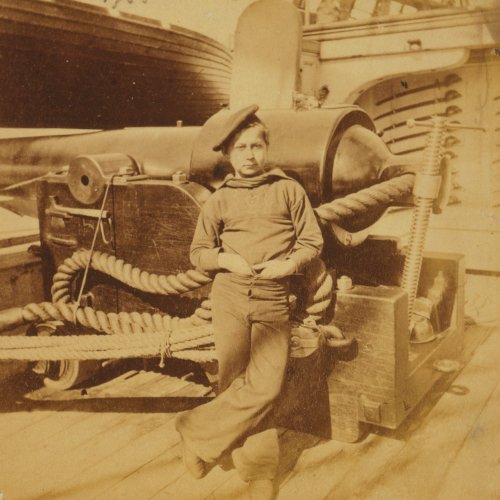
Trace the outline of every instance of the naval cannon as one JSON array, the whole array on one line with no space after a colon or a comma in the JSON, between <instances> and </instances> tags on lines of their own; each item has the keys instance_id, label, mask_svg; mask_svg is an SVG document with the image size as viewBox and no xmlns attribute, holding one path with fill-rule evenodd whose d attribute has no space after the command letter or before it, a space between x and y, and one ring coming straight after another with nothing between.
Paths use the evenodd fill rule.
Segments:
<instances>
[{"instance_id":1,"label":"naval cannon","mask_svg":"<svg viewBox=\"0 0 500 500\"><path fill-rule=\"evenodd\" d=\"M47 302L11 309L0 314L4 328L30 321L39 337L16 338L20 343L1 353L3 359L41 359L38 369L60 388L72 386L87 375L88 360L144 356L179 357L207 364L216 358L211 335L209 294L211 277L190 268L189 248L201 205L230 171L226 159L210 148L227 111L220 111L202 126L110 131L14 143L16 158L25 165L47 166L53 172L38 180L37 199L43 269ZM304 111L264 110L257 113L271 131L269 162L300 182L307 192L323 228L325 237L324 264L317 264L297 290L297 317L304 322L293 340L313 352L321 343L345 346L333 355L334 368L328 376L330 432L334 438L358 440L366 423L396 428L440 375L438 361L458 355L463 328L463 265L459 255L431 254L422 259L425 224L433 205L443 192L440 182L441 167L439 131L445 126L437 120L425 168L417 175L415 198L426 206L416 210L418 240L404 253L393 239L366 239L366 229L381 216L389 204L410 202L415 176L415 160L393 155L375 132L371 119L357 106L341 106ZM52 375L54 361L66 359L57 375ZM334 324L342 330L344 338L335 338Z\"/></svg>"}]
</instances>

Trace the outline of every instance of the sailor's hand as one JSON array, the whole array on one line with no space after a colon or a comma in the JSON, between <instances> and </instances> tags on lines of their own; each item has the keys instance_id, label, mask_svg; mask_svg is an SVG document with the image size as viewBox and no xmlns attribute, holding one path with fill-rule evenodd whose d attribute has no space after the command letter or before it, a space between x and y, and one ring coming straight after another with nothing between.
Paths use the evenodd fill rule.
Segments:
<instances>
[{"instance_id":1,"label":"sailor's hand","mask_svg":"<svg viewBox=\"0 0 500 500\"><path fill-rule=\"evenodd\" d=\"M259 277L265 279L277 279L292 275L296 272L296 263L290 259L285 260L272 260L268 261L258 264L254 265L252 269L257 272L259 272Z\"/></svg>"},{"instance_id":2,"label":"sailor's hand","mask_svg":"<svg viewBox=\"0 0 500 500\"><path fill-rule=\"evenodd\" d=\"M233 273L237 274L241 276L252 276L253 274L252 270L250 266L245 259L243 259L240 255L222 252L218 254L218 260L217 260L219 267Z\"/></svg>"}]
</instances>

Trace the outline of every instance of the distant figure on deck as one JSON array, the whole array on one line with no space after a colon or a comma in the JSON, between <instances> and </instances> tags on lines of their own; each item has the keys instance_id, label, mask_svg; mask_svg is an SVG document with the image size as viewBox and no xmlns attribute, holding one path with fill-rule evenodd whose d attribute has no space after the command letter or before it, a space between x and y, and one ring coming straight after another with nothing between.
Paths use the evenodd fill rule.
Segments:
<instances>
[{"instance_id":1,"label":"distant figure on deck","mask_svg":"<svg viewBox=\"0 0 500 500\"><path fill-rule=\"evenodd\" d=\"M321 232L306 194L302 187L282 171L266 164L270 133L256 115L258 106L251 106L230 115L212 149L222 150L233 166L235 173L228 176L202 207L191 247L191 261L198 269L216 273L211 294L216 349L219 366L219 395L213 401L178 415L176 427L183 439L185 466L195 478L202 478L215 463L231 453L232 460L242 479L250 483L250 497L261 500L274 497L273 480L277 472L279 452L277 431L272 420L273 405L282 388L289 354L290 327L289 316L289 277L300 272L313 259L319 256L323 242Z\"/></svg>"},{"instance_id":2,"label":"distant figure on deck","mask_svg":"<svg viewBox=\"0 0 500 500\"><path fill-rule=\"evenodd\" d=\"M317 10L317 24L325 24L340 21L348 20L356 0L321 0Z\"/></svg>"}]
</instances>

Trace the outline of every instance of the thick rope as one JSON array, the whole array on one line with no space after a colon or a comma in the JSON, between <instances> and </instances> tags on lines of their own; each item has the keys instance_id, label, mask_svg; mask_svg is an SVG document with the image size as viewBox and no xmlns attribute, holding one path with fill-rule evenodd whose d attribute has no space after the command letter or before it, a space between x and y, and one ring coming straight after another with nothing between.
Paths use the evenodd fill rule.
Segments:
<instances>
[{"instance_id":1,"label":"thick rope","mask_svg":"<svg viewBox=\"0 0 500 500\"><path fill-rule=\"evenodd\" d=\"M135 283L142 283L142 290L146 290L146 285L151 282L167 280L172 284L176 284L178 289L175 293L183 293L207 284L211 280L208 276L193 270L173 276L166 276L151 274L134 267L115 257L101 252L95 252L92 257L91 268L110 275L131 286ZM42 321L53 319L64 319L70 322L68 308L73 311L74 305L70 304L71 298L70 285L75 276L88 261L89 255L87 250L79 250L61 264L53 278L52 294L54 304L46 303L38 309L36 303L24 307L28 309L24 315L26 321L35 321L37 313ZM314 319L320 319L323 315L331 300L333 282L324 265L320 259L316 259L307 267L305 282L307 297L305 304L305 310ZM77 313L77 321L83 325L107 333L128 333L129 329L127 325L134 322L126 319L124 326L117 325L113 313L94 312L92 308L82 308L85 314ZM204 301L191 318L191 323L195 324L211 321L211 308L210 301ZM157 291L151 293L169 295L169 291ZM190 288L186 285L190 275L193 279ZM59 309L59 314L56 318L54 308L56 304ZM180 286L184 286L183 292L180 291ZM180 284L179 278L183 281L184 285Z\"/></svg>"},{"instance_id":2,"label":"thick rope","mask_svg":"<svg viewBox=\"0 0 500 500\"><path fill-rule=\"evenodd\" d=\"M140 357L157 355L187 359L199 362L216 359L212 329L210 323L212 315L210 300L204 300L194 314L186 318L171 317L167 315L133 312L108 313L88 307L78 307L73 303L69 303L70 294L69 289L70 280L62 276L61 267L69 265L73 261L67 258L54 277L54 288L63 299L55 303L28 304L21 310L25 322L58 320L77 323L100 332L112 335L115 339L107 341L102 340L102 336L89 335L64 337L54 336L54 343L49 343L52 350L45 349L46 339L40 342L41 351L33 351L32 345L37 345L38 337L27 340L23 337L14 340L10 337L0 338L0 359L100 359L124 357ZM306 273L306 308L307 318L317 320L321 318L331 301L333 282L321 259L316 259L308 267ZM80 347L80 338L95 339L94 343L85 340L81 341L85 348ZM151 346L150 336L155 339L154 350ZM67 349L71 342L74 342L74 350ZM101 344L112 342L111 346L104 348ZM92 344L96 350L96 354L90 354ZM134 341L128 340L135 336Z\"/></svg>"},{"instance_id":3,"label":"thick rope","mask_svg":"<svg viewBox=\"0 0 500 500\"><path fill-rule=\"evenodd\" d=\"M304 297L304 307L305 317L301 318L302 311L297 311L297 317L306 321L311 320L318 321L324 317L325 313L331 302L333 291L333 280L328 272L324 263L321 259L317 258L310 263L305 270L305 278L303 282L304 288L299 291Z\"/></svg>"},{"instance_id":4,"label":"thick rope","mask_svg":"<svg viewBox=\"0 0 500 500\"><path fill-rule=\"evenodd\" d=\"M39 337L13 336L0 337L0 351L2 360L20 360L31 361L44 360L55 361L63 359L74 360L88 360L111 359L143 357L151 357L163 354L163 333L144 333L140 335L132 334L116 336L103 335L43 336ZM213 361L216 357L213 345L208 344L204 349L199 343L189 344L185 342L170 344L169 351L173 357L184 359L188 359L199 362ZM210 324L202 327L191 328L192 331L187 333L197 338L212 339L212 328Z\"/></svg>"},{"instance_id":5,"label":"thick rope","mask_svg":"<svg viewBox=\"0 0 500 500\"><path fill-rule=\"evenodd\" d=\"M92 256L90 266L94 270L102 272L131 287L149 293L165 295L176 295L185 293L198 288L211 282L211 278L204 273L194 270L190 270L185 273L179 273L175 275L160 275L145 271L111 255L101 252L95 251ZM65 260L59 267L54 277L51 291L53 301L57 302L61 300L68 302L71 298L69 291L69 286L76 274L86 267L90 256L89 250L81 249Z\"/></svg>"},{"instance_id":6,"label":"thick rope","mask_svg":"<svg viewBox=\"0 0 500 500\"><path fill-rule=\"evenodd\" d=\"M117 313L100 311L89 307L85 307L76 309L76 318L78 323L84 327L91 328L99 332L120 336L153 332L159 333L172 332L170 339L170 345L181 343L187 344L189 347L212 342L213 338L205 339L206 334L211 335L211 330L193 329L193 327L207 326L210 322L201 318L196 314L185 318L172 317L168 315L162 315L158 313L151 314L146 312ZM73 322L75 305L62 302L54 303L45 302L38 304L29 304L23 308L23 316L26 322L55 320Z\"/></svg>"},{"instance_id":7,"label":"thick rope","mask_svg":"<svg viewBox=\"0 0 500 500\"><path fill-rule=\"evenodd\" d=\"M404 174L388 180L324 204L316 208L315 211L319 218L325 221L332 222L338 222L346 218L361 214L367 213L375 208L393 203L400 200L412 192L415 178L414 174Z\"/></svg>"}]
</instances>

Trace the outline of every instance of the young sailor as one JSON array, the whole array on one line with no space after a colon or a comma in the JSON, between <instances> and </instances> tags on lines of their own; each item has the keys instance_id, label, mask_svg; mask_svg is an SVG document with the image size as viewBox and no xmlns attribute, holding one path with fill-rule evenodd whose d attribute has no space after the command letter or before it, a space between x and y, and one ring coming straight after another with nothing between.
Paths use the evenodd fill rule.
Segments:
<instances>
[{"instance_id":1,"label":"young sailor","mask_svg":"<svg viewBox=\"0 0 500 500\"><path fill-rule=\"evenodd\" d=\"M269 132L256 115L258 107L254 105L239 111L229 117L213 150L222 150L233 166L235 173L228 176L202 207L191 247L191 261L198 269L217 273L213 282L211 296L216 349L219 366L219 395L213 401L177 416L176 427L183 439L185 465L195 477L202 478L207 472L209 466L231 451L233 461L242 479L250 482L254 497L272 498L272 480L276 474L279 453L276 429L269 427L273 404L281 389L288 359L290 330L288 297L290 276L298 272L321 252L323 241L313 210L302 187L278 168L271 168L267 163Z\"/></svg>"}]
</instances>

